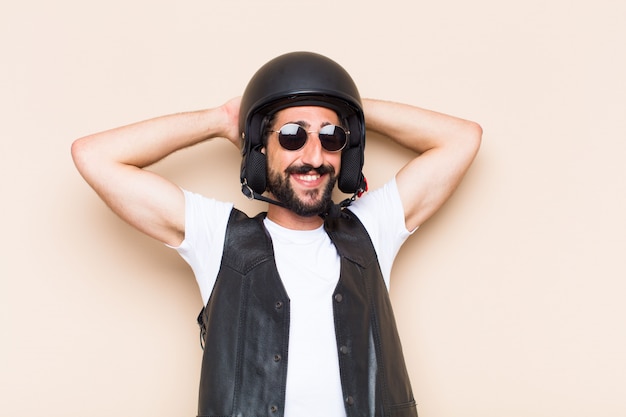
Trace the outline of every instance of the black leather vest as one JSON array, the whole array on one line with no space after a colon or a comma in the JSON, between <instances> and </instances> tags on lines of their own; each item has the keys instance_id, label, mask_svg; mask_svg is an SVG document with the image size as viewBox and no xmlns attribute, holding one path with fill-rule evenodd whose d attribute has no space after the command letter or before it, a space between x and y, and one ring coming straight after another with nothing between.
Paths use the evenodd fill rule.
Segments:
<instances>
[{"instance_id":1,"label":"black leather vest","mask_svg":"<svg viewBox=\"0 0 626 417\"><path fill-rule=\"evenodd\" d=\"M204 347L200 386L198 416L283 417L288 357L290 302L277 271L271 239L263 224L264 212L252 219L234 208L228 223L221 267L210 299L198 318ZM341 380L346 416L393 417L418 417L387 290L369 236L358 219L346 209L346 217L325 221L325 229L341 257L340 277L333 296L334 319ZM322 403L318 415L325 415Z\"/></svg>"}]
</instances>

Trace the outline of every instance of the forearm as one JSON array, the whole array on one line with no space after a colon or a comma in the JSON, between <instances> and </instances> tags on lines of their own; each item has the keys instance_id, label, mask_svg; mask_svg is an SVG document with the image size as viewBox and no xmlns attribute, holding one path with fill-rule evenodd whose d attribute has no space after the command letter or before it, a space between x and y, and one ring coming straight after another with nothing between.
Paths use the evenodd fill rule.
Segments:
<instances>
[{"instance_id":1,"label":"forearm","mask_svg":"<svg viewBox=\"0 0 626 417\"><path fill-rule=\"evenodd\" d=\"M445 114L405 104L369 99L364 99L363 104L367 129L381 134L393 140L399 144L420 154L435 148L454 145L456 141L469 136L476 136L476 131L480 129L476 123Z\"/></svg>"},{"instance_id":2,"label":"forearm","mask_svg":"<svg viewBox=\"0 0 626 417\"><path fill-rule=\"evenodd\" d=\"M152 164L178 150L191 146L208 139L220 136L225 137L229 134L227 121L219 107L214 109L175 114L159 117L87 136L76 141L73 146L72 152L79 170L83 171L80 161L84 158L95 159L90 163L118 163L135 166L141 168Z\"/></svg>"}]
</instances>

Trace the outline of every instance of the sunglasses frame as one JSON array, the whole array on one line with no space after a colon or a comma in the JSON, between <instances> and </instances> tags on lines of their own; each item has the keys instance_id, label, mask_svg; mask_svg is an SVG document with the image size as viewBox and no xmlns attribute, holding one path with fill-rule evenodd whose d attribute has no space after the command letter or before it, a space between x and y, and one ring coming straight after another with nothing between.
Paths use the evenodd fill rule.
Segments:
<instances>
[{"instance_id":1,"label":"sunglasses frame","mask_svg":"<svg viewBox=\"0 0 626 417\"><path fill-rule=\"evenodd\" d=\"M346 146L348 144L349 140L350 131L339 125L329 124L322 126L319 130L315 131L310 131L305 129L302 125L295 123L286 123L278 130L269 130L270 133L279 133L279 143L283 149L290 151L297 151L303 148L306 144L311 134L317 133L319 139L321 143L323 149L328 152L334 153L342 151ZM286 126L297 126L297 133L300 129L306 133L306 138L302 144L302 145L295 149L290 149L284 146L280 139L280 135L282 131ZM327 141L321 140L323 136L331 135L321 132L327 127L338 128L344 132L345 138L343 145L339 149L335 150L330 150L325 147L324 144ZM287 135L284 132L283 135Z\"/></svg>"}]
</instances>

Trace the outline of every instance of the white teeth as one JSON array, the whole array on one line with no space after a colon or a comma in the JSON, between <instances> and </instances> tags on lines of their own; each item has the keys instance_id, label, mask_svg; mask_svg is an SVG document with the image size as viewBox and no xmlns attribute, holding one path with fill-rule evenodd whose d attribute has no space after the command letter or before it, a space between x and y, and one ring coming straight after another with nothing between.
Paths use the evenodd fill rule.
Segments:
<instances>
[{"instance_id":1,"label":"white teeth","mask_svg":"<svg viewBox=\"0 0 626 417\"><path fill-rule=\"evenodd\" d=\"M303 181L314 181L320 178L320 175L301 175L297 177Z\"/></svg>"}]
</instances>

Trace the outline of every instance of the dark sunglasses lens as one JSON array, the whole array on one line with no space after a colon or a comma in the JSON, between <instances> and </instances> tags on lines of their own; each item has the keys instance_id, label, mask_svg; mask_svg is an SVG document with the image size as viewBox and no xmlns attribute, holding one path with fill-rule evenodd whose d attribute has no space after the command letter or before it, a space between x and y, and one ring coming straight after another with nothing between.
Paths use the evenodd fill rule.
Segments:
<instances>
[{"instance_id":1,"label":"dark sunglasses lens","mask_svg":"<svg viewBox=\"0 0 626 417\"><path fill-rule=\"evenodd\" d=\"M305 145L309 133L300 125L294 123L290 123L283 126L278 133L279 143L284 149L294 151L301 148ZM347 144L347 135L344 129L338 126L332 125L326 125L320 129L318 135L322 146L326 151L335 152L341 150Z\"/></svg>"},{"instance_id":2,"label":"dark sunglasses lens","mask_svg":"<svg viewBox=\"0 0 626 417\"><path fill-rule=\"evenodd\" d=\"M347 136L345 130L339 126L331 125L327 125L322 128L319 132L319 138L323 147L328 151L334 152L342 149L345 145L347 140Z\"/></svg>"},{"instance_id":3,"label":"dark sunglasses lens","mask_svg":"<svg viewBox=\"0 0 626 417\"><path fill-rule=\"evenodd\" d=\"M279 142L282 147L288 150L297 150L304 146L306 142L307 138L307 133L305 129L299 125L295 124L285 124L280 130L278 134Z\"/></svg>"}]
</instances>

